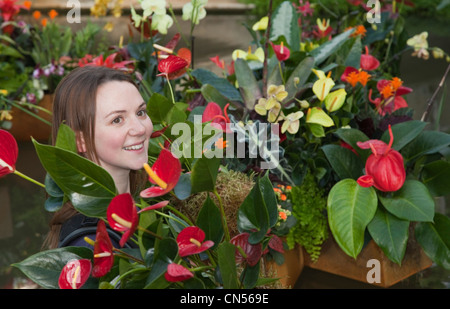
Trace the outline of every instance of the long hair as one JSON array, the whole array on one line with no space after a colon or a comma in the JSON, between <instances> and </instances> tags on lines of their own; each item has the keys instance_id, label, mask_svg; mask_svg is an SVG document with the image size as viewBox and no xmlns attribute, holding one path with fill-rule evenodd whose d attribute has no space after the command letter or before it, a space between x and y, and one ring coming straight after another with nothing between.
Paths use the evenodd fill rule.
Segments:
<instances>
[{"instance_id":1,"label":"long hair","mask_svg":"<svg viewBox=\"0 0 450 309\"><path fill-rule=\"evenodd\" d=\"M86 147L86 153L78 153L81 155L94 162L98 162L94 139L95 133L96 94L99 87L104 84L111 81L122 81L131 83L138 88L132 79L130 75L121 71L105 67L89 66L77 68L63 78L56 88L53 103L52 136L52 145L56 143L57 134L60 126L63 123L67 125L76 133L77 137L82 136ZM56 248L58 243L62 224L77 213L70 201L63 205L61 209L55 213L49 224L50 230L43 244L43 248ZM132 194L136 193L144 185L146 177L142 171L130 171L130 188Z\"/></svg>"}]
</instances>

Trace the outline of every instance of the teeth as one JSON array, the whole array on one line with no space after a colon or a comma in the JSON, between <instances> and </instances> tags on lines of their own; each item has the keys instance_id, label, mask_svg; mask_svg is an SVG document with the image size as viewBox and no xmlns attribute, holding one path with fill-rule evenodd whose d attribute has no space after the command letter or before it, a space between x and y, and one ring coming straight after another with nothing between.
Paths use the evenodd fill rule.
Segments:
<instances>
[{"instance_id":1,"label":"teeth","mask_svg":"<svg viewBox=\"0 0 450 309\"><path fill-rule=\"evenodd\" d=\"M142 144L130 146L129 147L125 147L122 149L127 150L138 150L142 148L143 146L143 142Z\"/></svg>"}]
</instances>

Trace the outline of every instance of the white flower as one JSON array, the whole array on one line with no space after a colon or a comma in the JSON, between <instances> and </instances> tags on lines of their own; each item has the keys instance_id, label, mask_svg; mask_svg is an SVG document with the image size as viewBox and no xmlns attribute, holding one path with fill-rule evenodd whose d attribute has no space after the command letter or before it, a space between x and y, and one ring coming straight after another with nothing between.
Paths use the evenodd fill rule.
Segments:
<instances>
[{"instance_id":1,"label":"white flower","mask_svg":"<svg viewBox=\"0 0 450 309\"><path fill-rule=\"evenodd\" d=\"M153 14L159 15L163 15L166 14L166 1L164 0L141 0L140 3L143 10L143 18L145 19L149 16Z\"/></svg>"},{"instance_id":2,"label":"white flower","mask_svg":"<svg viewBox=\"0 0 450 309\"><path fill-rule=\"evenodd\" d=\"M287 131L292 134L294 134L298 132L300 124L299 119L303 117L304 115L305 114L301 111L296 111L298 112L288 114L288 115L284 117L284 121L281 130L282 134L283 133Z\"/></svg>"},{"instance_id":3,"label":"white flower","mask_svg":"<svg viewBox=\"0 0 450 309\"><path fill-rule=\"evenodd\" d=\"M197 24L199 24L199 21L205 17L206 17L206 11L204 7L207 3L207 0L193 0L190 2L185 4L182 9L182 19L185 20L192 20L192 23Z\"/></svg>"},{"instance_id":4,"label":"white flower","mask_svg":"<svg viewBox=\"0 0 450 309\"><path fill-rule=\"evenodd\" d=\"M173 21L172 17L166 14L160 15L156 15L155 13L152 18L152 30L158 30L159 33L163 34L167 34L167 30L173 25Z\"/></svg>"}]
</instances>

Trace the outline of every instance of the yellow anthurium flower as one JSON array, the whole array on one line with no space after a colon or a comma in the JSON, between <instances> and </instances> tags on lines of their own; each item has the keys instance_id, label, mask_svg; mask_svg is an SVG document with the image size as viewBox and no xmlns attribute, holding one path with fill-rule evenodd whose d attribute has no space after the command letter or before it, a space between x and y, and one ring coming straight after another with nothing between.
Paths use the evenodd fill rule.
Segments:
<instances>
[{"instance_id":1,"label":"yellow anthurium flower","mask_svg":"<svg viewBox=\"0 0 450 309\"><path fill-rule=\"evenodd\" d=\"M292 134L294 134L298 132L300 126L300 122L299 119L303 117L304 113L301 111L297 111L297 112L289 114L288 115L284 117L284 121L281 130L282 134L283 133L287 131Z\"/></svg>"},{"instance_id":2,"label":"yellow anthurium flower","mask_svg":"<svg viewBox=\"0 0 450 309\"><path fill-rule=\"evenodd\" d=\"M267 110L269 109L266 109L267 101L268 100L264 98L260 98L258 101L258 102L254 107L255 110L259 115L264 116L267 114Z\"/></svg>"},{"instance_id":3,"label":"yellow anthurium flower","mask_svg":"<svg viewBox=\"0 0 450 309\"><path fill-rule=\"evenodd\" d=\"M312 71L316 74L319 79L313 84L313 91L314 93L320 101L323 101L330 91L331 89L335 84L333 80L329 77L331 73L330 71L327 77L324 72L319 70L312 69Z\"/></svg>"},{"instance_id":4,"label":"yellow anthurium flower","mask_svg":"<svg viewBox=\"0 0 450 309\"><path fill-rule=\"evenodd\" d=\"M269 111L268 116L267 118L270 123L273 123L278 122L284 119L285 117L283 111L281 111L281 104L278 102L276 102L274 107Z\"/></svg>"},{"instance_id":5,"label":"yellow anthurium flower","mask_svg":"<svg viewBox=\"0 0 450 309\"><path fill-rule=\"evenodd\" d=\"M233 61L235 61L239 58L242 59L246 59L247 57L247 52L241 49L237 49L233 51L232 56Z\"/></svg>"},{"instance_id":6,"label":"yellow anthurium flower","mask_svg":"<svg viewBox=\"0 0 450 309\"><path fill-rule=\"evenodd\" d=\"M346 97L346 92L344 88L342 88L328 94L326 98L325 99L325 106L326 108L329 112L333 112L340 109L343 105L345 101Z\"/></svg>"},{"instance_id":7,"label":"yellow anthurium flower","mask_svg":"<svg viewBox=\"0 0 450 309\"><path fill-rule=\"evenodd\" d=\"M313 108L309 108L307 113L306 120L307 123L313 123L321 125L325 127L330 127L334 125L334 121L324 112L322 108L318 107L311 107Z\"/></svg>"},{"instance_id":8,"label":"yellow anthurium flower","mask_svg":"<svg viewBox=\"0 0 450 309\"><path fill-rule=\"evenodd\" d=\"M266 30L268 26L268 16L266 16L262 18L252 26L252 30L256 31L261 30Z\"/></svg>"}]
</instances>

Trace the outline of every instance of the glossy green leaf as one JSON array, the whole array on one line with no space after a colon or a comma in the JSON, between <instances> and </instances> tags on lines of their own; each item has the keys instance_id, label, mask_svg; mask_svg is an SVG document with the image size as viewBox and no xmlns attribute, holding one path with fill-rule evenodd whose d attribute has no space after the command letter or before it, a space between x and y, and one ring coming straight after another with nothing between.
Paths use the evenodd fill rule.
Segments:
<instances>
[{"instance_id":1,"label":"glossy green leaf","mask_svg":"<svg viewBox=\"0 0 450 309\"><path fill-rule=\"evenodd\" d=\"M350 66L359 69L360 67L360 63L362 46L360 37L356 37L354 41L355 42L352 42L350 50L346 51L344 66L346 67ZM350 42L351 44L351 41L347 41Z\"/></svg>"},{"instance_id":2,"label":"glossy green leaf","mask_svg":"<svg viewBox=\"0 0 450 309\"><path fill-rule=\"evenodd\" d=\"M356 179L363 174L364 165L362 160L355 154L350 150L339 145L328 144L323 146L322 149L324 152L333 169L340 178L341 179L349 178Z\"/></svg>"},{"instance_id":3,"label":"glossy green leaf","mask_svg":"<svg viewBox=\"0 0 450 309\"><path fill-rule=\"evenodd\" d=\"M208 70L201 68L197 68L190 74L198 80L202 86L203 85L208 84L213 87L224 97L231 101L242 101L241 95L237 89L226 79L218 76L212 72ZM221 105L222 108L226 105ZM216 103L220 105L217 101Z\"/></svg>"},{"instance_id":4,"label":"glossy green leaf","mask_svg":"<svg viewBox=\"0 0 450 309\"><path fill-rule=\"evenodd\" d=\"M163 238L158 244L155 248L154 262L152 266L151 270L147 279L145 288L156 288L156 286L159 286L165 282L162 278L167 270L167 266L175 259L178 253L178 246L175 240L171 238ZM168 282L166 285L169 286Z\"/></svg>"},{"instance_id":5,"label":"glossy green leaf","mask_svg":"<svg viewBox=\"0 0 450 309\"><path fill-rule=\"evenodd\" d=\"M59 289L58 281L61 271L68 261L75 259L93 259L93 254L92 250L85 247L65 247L63 248L53 249L37 253L27 258L21 262L12 264L15 267L21 270L27 277L40 286L47 289ZM95 288L99 282L95 279L91 278L84 284L83 288Z\"/></svg>"},{"instance_id":6,"label":"glossy green leaf","mask_svg":"<svg viewBox=\"0 0 450 309\"><path fill-rule=\"evenodd\" d=\"M77 150L75 133L70 127L64 124L61 124L59 128L55 145L56 147L60 148L77 153Z\"/></svg>"},{"instance_id":7,"label":"glossy green leaf","mask_svg":"<svg viewBox=\"0 0 450 309\"><path fill-rule=\"evenodd\" d=\"M72 152L52 146L41 144L33 140L38 156L43 166L57 185L69 198L77 210L89 216L101 217L105 215L110 201L116 194L115 184L112 178L106 170L86 159Z\"/></svg>"},{"instance_id":8,"label":"glossy green leaf","mask_svg":"<svg viewBox=\"0 0 450 309\"><path fill-rule=\"evenodd\" d=\"M450 269L450 219L446 216L436 212L434 219L434 223L426 222L422 222L418 223L415 229L415 235L416 239L422 247L426 254L437 264L446 269Z\"/></svg>"},{"instance_id":9,"label":"glossy green leaf","mask_svg":"<svg viewBox=\"0 0 450 309\"><path fill-rule=\"evenodd\" d=\"M254 106L259 98L263 97L257 81L252 70L250 68L245 60L238 58L235 62L235 72L240 91L245 105L247 109L252 110Z\"/></svg>"},{"instance_id":10,"label":"glossy green leaf","mask_svg":"<svg viewBox=\"0 0 450 309\"><path fill-rule=\"evenodd\" d=\"M235 258L236 247L232 244L228 242L224 242L219 245L217 251L218 259L218 263L223 283L223 287L226 289L235 289L239 288Z\"/></svg>"},{"instance_id":11,"label":"glossy green leaf","mask_svg":"<svg viewBox=\"0 0 450 309\"><path fill-rule=\"evenodd\" d=\"M450 144L450 134L442 132L436 131L422 131L416 138L403 148L401 153L406 161L411 161L416 159L424 155L436 153L449 146Z\"/></svg>"},{"instance_id":12,"label":"glossy green leaf","mask_svg":"<svg viewBox=\"0 0 450 309\"><path fill-rule=\"evenodd\" d=\"M439 160L427 164L423 167L422 176L422 182L426 185L430 192L431 196L442 196L450 194L450 162Z\"/></svg>"},{"instance_id":13,"label":"glossy green leaf","mask_svg":"<svg viewBox=\"0 0 450 309\"><path fill-rule=\"evenodd\" d=\"M203 84L201 88L201 92L207 103L208 102L214 102L216 103L223 108L230 100L221 94L216 88L209 84Z\"/></svg>"},{"instance_id":14,"label":"glossy green leaf","mask_svg":"<svg viewBox=\"0 0 450 309\"><path fill-rule=\"evenodd\" d=\"M167 116L174 105L168 98L158 93L154 93L151 97L147 105L147 113L150 118L151 118L153 123L156 124L160 123L166 120Z\"/></svg>"},{"instance_id":15,"label":"glossy green leaf","mask_svg":"<svg viewBox=\"0 0 450 309\"><path fill-rule=\"evenodd\" d=\"M307 57L301 61L290 75L286 83L285 88L288 93L288 97L284 100L287 102L295 97L299 91L303 91L303 88L310 75L312 72L311 70L314 66L314 59L311 57ZM298 78L298 82L296 82L296 78Z\"/></svg>"},{"instance_id":16,"label":"glossy green leaf","mask_svg":"<svg viewBox=\"0 0 450 309\"><path fill-rule=\"evenodd\" d=\"M218 207L207 194L207 198L204 203L199 213L197 218L196 225L204 231L206 240L213 240L214 244L213 250L219 244L223 237L224 233L221 213Z\"/></svg>"},{"instance_id":17,"label":"glossy green leaf","mask_svg":"<svg viewBox=\"0 0 450 309\"><path fill-rule=\"evenodd\" d=\"M373 240L382 250L387 257L392 261L400 265L403 259L405 253L409 235L409 226L410 222L406 220L401 220L388 212L381 207L378 207L377 211L368 226L368 230Z\"/></svg>"},{"instance_id":18,"label":"glossy green leaf","mask_svg":"<svg viewBox=\"0 0 450 309\"><path fill-rule=\"evenodd\" d=\"M206 191L213 191L215 187L216 180L218 171L220 164L220 159L215 157L211 158L202 157L202 158L197 159L193 167L191 175L191 193L201 192Z\"/></svg>"},{"instance_id":19,"label":"glossy green leaf","mask_svg":"<svg viewBox=\"0 0 450 309\"><path fill-rule=\"evenodd\" d=\"M417 120L411 120L413 121L408 121L397 124L391 127L394 138L393 145L392 143L392 148L398 151L402 149L406 145L417 137L423 130L428 123ZM386 130L383 134L381 140L388 144L389 144L390 140L389 130Z\"/></svg>"},{"instance_id":20,"label":"glossy green leaf","mask_svg":"<svg viewBox=\"0 0 450 309\"><path fill-rule=\"evenodd\" d=\"M330 40L324 43L318 47L313 50L310 54L314 57L316 66L321 64L324 61L332 54L337 50L338 50L340 46L345 43L345 41L349 39L350 35L354 32L354 29L350 29L336 36Z\"/></svg>"},{"instance_id":21,"label":"glossy green leaf","mask_svg":"<svg viewBox=\"0 0 450 309\"><path fill-rule=\"evenodd\" d=\"M189 174L181 174L181 175L174 189L174 193L179 200L184 200L188 198L191 194L191 179L190 181L191 175Z\"/></svg>"},{"instance_id":22,"label":"glossy green leaf","mask_svg":"<svg viewBox=\"0 0 450 309\"><path fill-rule=\"evenodd\" d=\"M298 51L300 48L300 31L298 25L298 17L294 7L290 1L284 1L275 9L272 15L272 21L270 37L270 41L276 41L282 37L284 37L287 43L292 51Z\"/></svg>"},{"instance_id":23,"label":"glossy green leaf","mask_svg":"<svg viewBox=\"0 0 450 309\"><path fill-rule=\"evenodd\" d=\"M364 235L366 227L374 216L377 208L377 197L374 188L366 188L359 186L355 180L351 179L344 179L333 186L328 196L327 207L328 218L330 229L336 241L342 250L348 255L356 259L362 249L364 242Z\"/></svg>"},{"instance_id":24,"label":"glossy green leaf","mask_svg":"<svg viewBox=\"0 0 450 309\"><path fill-rule=\"evenodd\" d=\"M357 144L357 142L364 142L370 139L361 131L353 128L344 129L342 128L338 128L340 129L336 130L335 135L337 136L343 141L352 147L358 154L362 159L364 162L371 153L371 150L369 150L361 149Z\"/></svg>"},{"instance_id":25,"label":"glossy green leaf","mask_svg":"<svg viewBox=\"0 0 450 309\"><path fill-rule=\"evenodd\" d=\"M389 212L402 219L412 221L432 221L433 219L435 208L435 203L426 186L420 182L415 180L406 180L402 188L395 192L390 196L379 195L380 200L383 205Z\"/></svg>"}]
</instances>

